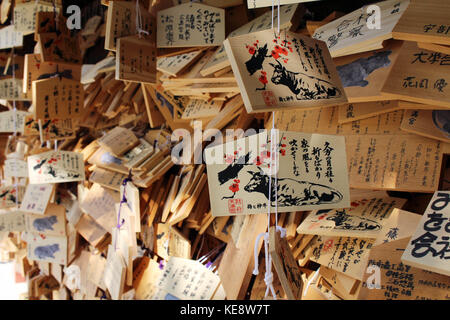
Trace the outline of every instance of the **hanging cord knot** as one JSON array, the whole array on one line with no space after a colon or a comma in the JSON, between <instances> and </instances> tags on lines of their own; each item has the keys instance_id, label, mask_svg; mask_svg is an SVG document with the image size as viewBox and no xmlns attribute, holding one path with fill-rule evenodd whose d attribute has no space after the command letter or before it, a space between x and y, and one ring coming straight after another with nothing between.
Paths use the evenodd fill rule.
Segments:
<instances>
[{"instance_id":1,"label":"hanging cord knot","mask_svg":"<svg viewBox=\"0 0 450 320\"><path fill-rule=\"evenodd\" d=\"M269 290L276 301L276 294L273 285L273 279L274 277L271 268L272 261L269 252L269 232L265 232L259 234L256 239L254 249L254 254L255 264L253 272L254 276L259 274L258 251L258 245L261 239L264 238L265 253L266 269L264 280L266 287L265 297L267 297Z\"/></svg>"},{"instance_id":2,"label":"hanging cord knot","mask_svg":"<svg viewBox=\"0 0 450 320\"><path fill-rule=\"evenodd\" d=\"M285 238L286 237L286 233L287 233L286 229L279 226L276 226L276 231L281 233L281 238Z\"/></svg>"},{"instance_id":3,"label":"hanging cord knot","mask_svg":"<svg viewBox=\"0 0 450 320\"><path fill-rule=\"evenodd\" d=\"M273 272L270 271L269 273L266 272L264 279L266 286L269 287L273 286L273 278L274 280Z\"/></svg>"}]
</instances>

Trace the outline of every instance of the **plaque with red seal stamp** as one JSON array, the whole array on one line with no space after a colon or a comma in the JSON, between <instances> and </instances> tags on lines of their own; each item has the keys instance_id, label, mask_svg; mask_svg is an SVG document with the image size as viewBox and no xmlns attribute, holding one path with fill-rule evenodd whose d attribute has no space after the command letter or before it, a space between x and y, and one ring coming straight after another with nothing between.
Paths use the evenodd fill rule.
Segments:
<instances>
[{"instance_id":1,"label":"plaque with red seal stamp","mask_svg":"<svg viewBox=\"0 0 450 320\"><path fill-rule=\"evenodd\" d=\"M241 199L229 199L228 202L228 209L230 214L238 214L243 212L243 200Z\"/></svg>"},{"instance_id":2,"label":"plaque with red seal stamp","mask_svg":"<svg viewBox=\"0 0 450 320\"><path fill-rule=\"evenodd\" d=\"M262 91L262 95L266 105L269 106L276 106L277 102L276 98L273 92L274 91L265 90L267 91Z\"/></svg>"}]
</instances>

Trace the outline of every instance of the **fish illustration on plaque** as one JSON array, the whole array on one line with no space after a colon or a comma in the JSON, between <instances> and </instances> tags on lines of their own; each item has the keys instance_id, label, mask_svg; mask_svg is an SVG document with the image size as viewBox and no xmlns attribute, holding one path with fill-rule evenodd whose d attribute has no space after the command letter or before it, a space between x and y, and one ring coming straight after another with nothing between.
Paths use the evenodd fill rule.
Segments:
<instances>
[{"instance_id":1,"label":"fish illustration on plaque","mask_svg":"<svg viewBox=\"0 0 450 320\"><path fill-rule=\"evenodd\" d=\"M319 40L287 31L282 31L277 37L272 29L253 33L226 39L224 45L227 55L230 60L232 69L238 83L246 109L250 113L299 108L303 109L347 103L347 98L338 73L325 43Z\"/></svg>"}]
</instances>

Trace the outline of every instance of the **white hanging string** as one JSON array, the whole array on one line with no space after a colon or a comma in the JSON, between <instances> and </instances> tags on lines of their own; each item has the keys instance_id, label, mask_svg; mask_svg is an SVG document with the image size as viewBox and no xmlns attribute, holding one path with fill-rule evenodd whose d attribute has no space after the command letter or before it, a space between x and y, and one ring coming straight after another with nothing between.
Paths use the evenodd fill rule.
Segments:
<instances>
[{"instance_id":1,"label":"white hanging string","mask_svg":"<svg viewBox=\"0 0 450 320\"><path fill-rule=\"evenodd\" d=\"M318 278L320 267L319 268L315 273L313 277L308 281L304 291L304 295L303 293L304 297L308 292L310 285Z\"/></svg>"},{"instance_id":2,"label":"white hanging string","mask_svg":"<svg viewBox=\"0 0 450 320\"><path fill-rule=\"evenodd\" d=\"M275 197L275 208L276 228L276 232L280 232L283 239L286 235L286 230L278 226L278 211L277 180L278 147L277 131L275 128L275 114L273 111L272 116L272 128L270 137L270 163L268 209L268 232L259 234L255 242L254 251L254 258L255 260L253 274L258 275L259 274L258 257L258 244L262 237L264 238L266 269L264 280L266 285L265 297L267 297L270 292L275 300L277 299L273 284L272 260L269 251L269 240L270 218L272 202L272 177L274 177L275 183L274 189Z\"/></svg>"},{"instance_id":3,"label":"white hanging string","mask_svg":"<svg viewBox=\"0 0 450 320\"><path fill-rule=\"evenodd\" d=\"M15 199L16 207L19 208L19 203L18 180L18 168L17 155L14 156L15 168L14 184L15 190ZM16 101L14 97L13 100L13 121L14 133L13 138L14 136L14 142L18 141L17 140L17 112ZM13 91L17 90L16 89L15 84L16 77L15 70L15 49L13 44L11 52L12 56L11 59L11 63L13 79L12 85L13 87ZM14 26L14 14L11 21L12 26L13 24Z\"/></svg>"},{"instance_id":4,"label":"white hanging string","mask_svg":"<svg viewBox=\"0 0 450 320\"><path fill-rule=\"evenodd\" d=\"M149 32L143 29L142 28L142 18L140 8L139 0L137 0L136 3L136 30L139 37L141 37L141 34L149 35Z\"/></svg>"},{"instance_id":5,"label":"white hanging string","mask_svg":"<svg viewBox=\"0 0 450 320\"><path fill-rule=\"evenodd\" d=\"M262 237L264 238L266 269L264 280L266 285L265 297L267 297L270 291L275 301L277 299L273 284L272 260L269 251L269 240L270 218L272 202L272 177L274 177L275 183L274 189L275 193L275 208L276 232L280 232L283 239L286 235L286 230L278 226L278 207L277 184L277 174L278 152L278 142L277 131L275 128L275 114L273 111L272 116L272 128L270 138L270 162L269 185L268 210L268 221L267 232L259 234L255 242L254 251L254 258L255 260L253 274L258 275L259 274L258 257L258 244ZM278 25L276 37L280 34L280 1L278 0ZM274 0L272 0L272 30L274 30Z\"/></svg>"},{"instance_id":6,"label":"white hanging string","mask_svg":"<svg viewBox=\"0 0 450 320\"><path fill-rule=\"evenodd\" d=\"M277 37L280 33L280 0L278 0L277 11L277 24L278 22L277 29L277 33L276 35ZM272 31L274 28L274 9L275 3L274 5L274 0L272 0Z\"/></svg>"}]
</instances>

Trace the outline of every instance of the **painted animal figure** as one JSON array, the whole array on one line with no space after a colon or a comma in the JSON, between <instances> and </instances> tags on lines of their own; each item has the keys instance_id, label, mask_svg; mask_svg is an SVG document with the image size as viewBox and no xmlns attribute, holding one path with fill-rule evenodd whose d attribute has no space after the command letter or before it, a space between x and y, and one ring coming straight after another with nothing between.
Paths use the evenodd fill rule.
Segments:
<instances>
[{"instance_id":1,"label":"painted animal figure","mask_svg":"<svg viewBox=\"0 0 450 320\"><path fill-rule=\"evenodd\" d=\"M40 232L44 232L47 230L54 230L53 227L53 225L57 223L57 217L55 216L52 216L43 218L39 219L36 219L33 223L34 228L38 231Z\"/></svg>"},{"instance_id":2,"label":"painted animal figure","mask_svg":"<svg viewBox=\"0 0 450 320\"><path fill-rule=\"evenodd\" d=\"M341 201L343 197L340 192L330 187L305 181L298 181L290 178L278 179L270 178L261 171L257 172L247 171L253 176L249 182L244 188L245 191L250 193L255 192L264 194L267 199L269 199L269 183L271 179L272 190L271 199L272 206L275 206L275 199L277 196L277 204L281 207L290 206L317 205L327 203L337 203Z\"/></svg>"},{"instance_id":3,"label":"painted animal figure","mask_svg":"<svg viewBox=\"0 0 450 320\"><path fill-rule=\"evenodd\" d=\"M39 259L46 259L51 258L55 259L54 254L60 250L59 245L57 244L52 244L54 245L40 246L35 248L34 253Z\"/></svg>"},{"instance_id":4,"label":"painted animal figure","mask_svg":"<svg viewBox=\"0 0 450 320\"><path fill-rule=\"evenodd\" d=\"M41 169L43 165L47 162L47 159L42 160L39 164L38 164L33 167L33 171L34 169L35 171Z\"/></svg>"},{"instance_id":5,"label":"painted animal figure","mask_svg":"<svg viewBox=\"0 0 450 320\"><path fill-rule=\"evenodd\" d=\"M266 43L263 47L257 47L251 58L245 63L247 70L248 71L251 76L259 70L263 69L263 63L266 57L272 57L267 55L268 51L268 48Z\"/></svg>"},{"instance_id":6,"label":"painted animal figure","mask_svg":"<svg viewBox=\"0 0 450 320\"><path fill-rule=\"evenodd\" d=\"M238 176L240 172L249 161L251 153L247 153L245 156L241 156L237 161L233 163L228 166L222 171L218 173L218 179L220 183L220 185L222 185L230 180L238 178Z\"/></svg>"},{"instance_id":7,"label":"painted animal figure","mask_svg":"<svg viewBox=\"0 0 450 320\"><path fill-rule=\"evenodd\" d=\"M277 65L270 63L271 66L274 67L274 72L271 81L277 85L284 85L288 87L292 93L296 95L297 100L312 100L327 99L333 97L337 98L342 95L341 91L331 83L313 76L310 76L304 73L288 71L277 59Z\"/></svg>"},{"instance_id":8,"label":"painted animal figure","mask_svg":"<svg viewBox=\"0 0 450 320\"><path fill-rule=\"evenodd\" d=\"M326 220L335 222L335 229L348 230L356 230L360 231L369 230L381 230L381 225L375 221L362 217L347 214L344 209L341 211L336 211L336 213L331 216L327 217Z\"/></svg>"},{"instance_id":9,"label":"painted animal figure","mask_svg":"<svg viewBox=\"0 0 450 320\"><path fill-rule=\"evenodd\" d=\"M369 83L366 79L370 74L379 69L390 65L391 61L389 59L389 55L393 52L390 50L378 52L371 56L367 58L361 58L354 61L348 64L336 67L342 81L344 88L353 86L366 87Z\"/></svg>"}]
</instances>

